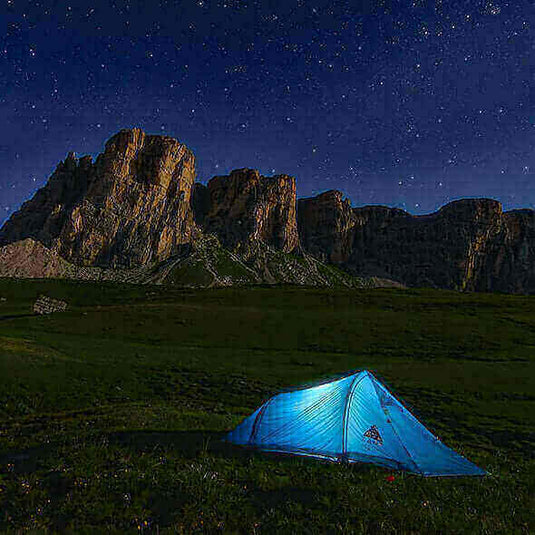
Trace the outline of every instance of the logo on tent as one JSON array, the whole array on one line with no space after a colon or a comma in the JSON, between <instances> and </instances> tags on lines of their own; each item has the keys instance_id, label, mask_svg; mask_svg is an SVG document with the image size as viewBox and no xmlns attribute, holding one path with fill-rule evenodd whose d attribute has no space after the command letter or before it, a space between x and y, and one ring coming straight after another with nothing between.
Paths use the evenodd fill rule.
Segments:
<instances>
[{"instance_id":1,"label":"logo on tent","mask_svg":"<svg viewBox=\"0 0 535 535\"><path fill-rule=\"evenodd\" d=\"M375 425L373 425L364 433L364 437L368 438L374 441L380 445L382 445L383 441L378 429Z\"/></svg>"}]
</instances>

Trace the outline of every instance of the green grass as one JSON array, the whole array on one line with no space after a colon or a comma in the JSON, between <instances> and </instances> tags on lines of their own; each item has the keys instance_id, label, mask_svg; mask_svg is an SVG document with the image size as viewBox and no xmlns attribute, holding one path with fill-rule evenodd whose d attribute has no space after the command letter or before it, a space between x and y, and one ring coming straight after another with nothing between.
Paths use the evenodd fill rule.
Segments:
<instances>
[{"instance_id":1,"label":"green grass","mask_svg":"<svg viewBox=\"0 0 535 535\"><path fill-rule=\"evenodd\" d=\"M237 261L233 260L228 251L221 247L215 250L215 256L216 260L214 266L217 272L221 276L226 276L238 281L243 281L254 282L252 273Z\"/></svg>"},{"instance_id":2,"label":"green grass","mask_svg":"<svg viewBox=\"0 0 535 535\"><path fill-rule=\"evenodd\" d=\"M180 284L178 285L186 284L203 286L207 286L213 282L213 275L204 267L200 261L185 261L185 262L172 270L169 282L172 284Z\"/></svg>"},{"instance_id":3,"label":"green grass","mask_svg":"<svg viewBox=\"0 0 535 535\"><path fill-rule=\"evenodd\" d=\"M332 290L293 288L234 288L203 290L58 281L0 281L0 532L18 533L24 530L81 533L119 532L166 533L532 533L535 529L535 297L471 294L429 290ZM244 451L221 442L219 438L277 390L361 367L373 370L444 442L490 472L486 478L424 478L396 471L393 483L384 479L390 472L371 465L345 466L301 458ZM41 293L69 301L69 311L45 317L31 316L32 301Z\"/></svg>"}]
</instances>

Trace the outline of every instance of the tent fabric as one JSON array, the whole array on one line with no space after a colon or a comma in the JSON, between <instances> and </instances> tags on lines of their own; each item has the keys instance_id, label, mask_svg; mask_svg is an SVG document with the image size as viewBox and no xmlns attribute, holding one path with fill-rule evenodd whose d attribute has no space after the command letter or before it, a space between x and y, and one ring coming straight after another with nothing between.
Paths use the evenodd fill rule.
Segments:
<instances>
[{"instance_id":1,"label":"tent fabric","mask_svg":"<svg viewBox=\"0 0 535 535\"><path fill-rule=\"evenodd\" d=\"M266 451L281 452L316 457L338 462L368 462L395 469L402 469L426 476L486 475L484 471L445 445L419 422L369 371L364 370L332 381L308 388L281 393L271 398L226 436L226 440L235 444L252 447Z\"/></svg>"}]
</instances>

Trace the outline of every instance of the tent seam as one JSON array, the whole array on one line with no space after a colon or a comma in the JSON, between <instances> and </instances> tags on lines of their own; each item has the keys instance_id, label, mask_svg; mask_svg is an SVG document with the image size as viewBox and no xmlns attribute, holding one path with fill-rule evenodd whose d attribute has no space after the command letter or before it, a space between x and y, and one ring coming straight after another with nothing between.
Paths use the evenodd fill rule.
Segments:
<instances>
[{"instance_id":1,"label":"tent seam","mask_svg":"<svg viewBox=\"0 0 535 535\"><path fill-rule=\"evenodd\" d=\"M375 384L376 380L374 376L372 383L377 396L378 397L380 406L384 413L386 417L386 422L390 424L390 426L402 447L407 454L409 458L414 465L417 469L417 471L423 473L423 472L418 465L411 455L409 451L405 446L393 424L390 418L388 413L386 412L385 408L381 399L381 395L379 393Z\"/></svg>"},{"instance_id":2,"label":"tent seam","mask_svg":"<svg viewBox=\"0 0 535 535\"><path fill-rule=\"evenodd\" d=\"M271 402L276 396L274 396L268 400L262 407L256 417L252 428L248 443L251 444L256 437L259 425L260 425L261 418L262 418L268 406Z\"/></svg>"},{"instance_id":3,"label":"tent seam","mask_svg":"<svg viewBox=\"0 0 535 535\"><path fill-rule=\"evenodd\" d=\"M342 441L342 454L341 456L343 460L347 455L347 434L348 420L347 416L350 400L358 383L363 379L364 372L360 372L353 380L349 388L346 398L344 407L343 422L342 430L343 434Z\"/></svg>"}]
</instances>

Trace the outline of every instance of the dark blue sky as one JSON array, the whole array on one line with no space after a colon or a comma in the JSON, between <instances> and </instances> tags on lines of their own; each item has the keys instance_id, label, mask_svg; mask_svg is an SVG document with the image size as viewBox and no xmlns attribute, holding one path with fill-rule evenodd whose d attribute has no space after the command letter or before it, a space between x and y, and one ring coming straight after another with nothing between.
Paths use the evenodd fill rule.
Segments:
<instances>
[{"instance_id":1,"label":"dark blue sky","mask_svg":"<svg viewBox=\"0 0 535 535\"><path fill-rule=\"evenodd\" d=\"M453 199L465 196L491 197L502 201L506 209L535 206L535 9L532 2L422 0L358 2L354 1L126 0L107 1L0 0L0 222L44 183L58 163L72 150L80 155L101 153L106 140L121 128L137 126L149 133L165 133L184 142L196 153L200 182L239 167L259 168L263 174L284 173L296 176L299 196L308 196L332 188L343 190L356 205L379 204L402 207L414 214L430 212Z\"/></svg>"}]
</instances>

